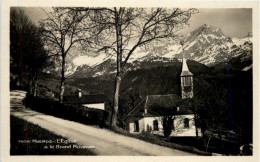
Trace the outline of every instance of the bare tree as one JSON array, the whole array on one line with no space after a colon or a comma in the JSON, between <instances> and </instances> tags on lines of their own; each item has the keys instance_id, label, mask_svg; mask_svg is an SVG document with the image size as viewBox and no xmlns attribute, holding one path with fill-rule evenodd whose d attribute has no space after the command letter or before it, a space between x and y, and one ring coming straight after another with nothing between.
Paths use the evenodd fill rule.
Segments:
<instances>
[{"instance_id":1,"label":"bare tree","mask_svg":"<svg viewBox=\"0 0 260 162\"><path fill-rule=\"evenodd\" d=\"M71 48L77 43L83 43L90 44L90 40L91 36L90 32L86 32L92 27L87 26L89 21L83 23L83 20L86 20L87 14L83 15L78 15L77 13L73 13L69 10L65 8L53 8L53 12L47 13L48 17L40 22L40 24L46 44L45 46L48 50L51 56L56 56L61 59L61 76L60 89L59 100L62 104L63 100L63 96L65 89L65 73L66 57L70 51Z\"/></svg>"},{"instance_id":2,"label":"bare tree","mask_svg":"<svg viewBox=\"0 0 260 162\"><path fill-rule=\"evenodd\" d=\"M119 103L119 93L122 76L125 70L125 66L133 53L140 47L145 47L149 48L148 46L151 42L158 43L162 41L167 41L171 39L175 39L178 31L186 25L191 16L195 11L194 9L190 9L182 10L177 8L173 9L157 8L152 8L148 9L142 8L127 8L121 7L119 8L116 7L112 8L74 8L74 11L82 12L88 10L93 10L92 21L97 24L99 29L102 30L102 41L98 42L103 45L101 49L100 47L100 51L104 50L108 53L115 54L117 62L117 70L115 79L114 96L113 106L114 108L111 126L116 127L117 118Z\"/></svg>"}]
</instances>

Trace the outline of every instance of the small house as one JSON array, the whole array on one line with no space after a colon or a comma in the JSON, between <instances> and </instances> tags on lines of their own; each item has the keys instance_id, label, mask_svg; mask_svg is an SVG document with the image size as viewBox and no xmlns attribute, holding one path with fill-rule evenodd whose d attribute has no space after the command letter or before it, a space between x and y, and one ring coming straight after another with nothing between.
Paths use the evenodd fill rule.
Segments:
<instances>
[{"instance_id":1,"label":"small house","mask_svg":"<svg viewBox=\"0 0 260 162\"><path fill-rule=\"evenodd\" d=\"M80 89L78 89L78 94L73 96L64 96L64 104L67 104L76 106L78 109L79 110L74 110L83 113L80 115L84 116L85 120L86 120L92 123L99 123L99 125L101 121L107 126L111 125L110 124L111 116L111 109L109 105L109 101L107 97L103 94L96 94L82 95L82 93Z\"/></svg>"},{"instance_id":2,"label":"small house","mask_svg":"<svg viewBox=\"0 0 260 162\"><path fill-rule=\"evenodd\" d=\"M107 110L108 102L109 101L107 97L103 94L98 94L82 95L81 89L78 89L78 95L70 96L64 96L64 103L69 104L77 104L77 105L86 107L92 109Z\"/></svg>"}]
</instances>

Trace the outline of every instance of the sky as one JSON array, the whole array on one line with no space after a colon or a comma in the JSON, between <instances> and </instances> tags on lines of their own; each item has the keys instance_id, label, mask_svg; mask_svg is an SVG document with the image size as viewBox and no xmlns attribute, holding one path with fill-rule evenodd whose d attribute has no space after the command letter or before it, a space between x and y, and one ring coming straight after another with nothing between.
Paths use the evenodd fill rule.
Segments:
<instances>
[{"instance_id":1,"label":"sky","mask_svg":"<svg viewBox=\"0 0 260 162\"><path fill-rule=\"evenodd\" d=\"M190 22L190 26L184 29L183 29L181 33L187 34L204 24L206 24L217 27L221 28L223 33L227 36L232 37L241 38L245 37L248 33L248 32L252 32L252 9L245 9L241 8L235 9L236 8L222 9L207 9L203 8L205 9L198 9L199 12L191 17ZM51 11L51 8L34 8L30 7L32 8L22 8L24 9L26 14L29 16L31 20L37 24L39 19L47 18L47 16L45 12L47 12Z\"/></svg>"},{"instance_id":2,"label":"sky","mask_svg":"<svg viewBox=\"0 0 260 162\"><path fill-rule=\"evenodd\" d=\"M208 8L208 9L204 8L202 9L198 9L198 13L193 15L190 20L190 26L183 29L180 33L186 35L195 30L200 26L204 24L208 24L208 25L220 28L224 34L224 35L228 36L232 38L242 38L246 36L250 32L252 32L252 9L245 9L241 8L235 9L226 9L222 8L216 9ZM48 17L46 13L52 11L52 8L42 8L38 7L32 8L34 7L26 8L24 6L23 10L36 25L40 19L44 19ZM74 59L73 62L76 65L81 65L86 64L91 66L102 62L105 56L99 57L97 58L82 54L81 56ZM141 57L140 53L136 56ZM130 58L136 57L135 54Z\"/></svg>"},{"instance_id":3,"label":"sky","mask_svg":"<svg viewBox=\"0 0 260 162\"><path fill-rule=\"evenodd\" d=\"M193 15L191 19L190 20L190 27L187 28L182 31L184 33L188 33L194 30L200 26L204 24L206 24L217 27L221 28L222 32L227 36L232 37L241 38L245 37L248 33L248 32L252 32L252 9L199 9L199 13Z\"/></svg>"}]
</instances>

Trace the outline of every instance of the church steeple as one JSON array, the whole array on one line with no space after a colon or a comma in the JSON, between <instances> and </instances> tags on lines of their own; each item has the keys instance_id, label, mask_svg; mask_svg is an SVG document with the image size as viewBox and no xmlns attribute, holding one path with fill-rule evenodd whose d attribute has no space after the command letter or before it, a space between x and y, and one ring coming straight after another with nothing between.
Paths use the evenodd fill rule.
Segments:
<instances>
[{"instance_id":1,"label":"church steeple","mask_svg":"<svg viewBox=\"0 0 260 162\"><path fill-rule=\"evenodd\" d=\"M184 57L184 53L183 52L182 65L182 71L180 76L181 78L181 83L182 97L183 99L188 98L193 98L193 75L189 70L187 65L186 60Z\"/></svg>"},{"instance_id":2,"label":"church steeple","mask_svg":"<svg viewBox=\"0 0 260 162\"><path fill-rule=\"evenodd\" d=\"M193 75L189 70L187 65L186 60L184 57L184 53L183 52L182 65L182 69L181 76L193 76Z\"/></svg>"}]
</instances>

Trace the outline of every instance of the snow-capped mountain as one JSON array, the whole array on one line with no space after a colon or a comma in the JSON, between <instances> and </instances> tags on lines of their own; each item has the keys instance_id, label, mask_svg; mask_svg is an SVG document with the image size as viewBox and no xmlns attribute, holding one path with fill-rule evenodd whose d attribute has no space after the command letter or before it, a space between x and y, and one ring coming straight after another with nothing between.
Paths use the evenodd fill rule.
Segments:
<instances>
[{"instance_id":1,"label":"snow-capped mountain","mask_svg":"<svg viewBox=\"0 0 260 162\"><path fill-rule=\"evenodd\" d=\"M209 66L213 66L219 63L220 62L225 61L227 57L232 58L237 56L245 49L243 49L247 42L252 45L252 37L248 36L242 39L235 38L231 38L224 35L220 28L215 27L204 24L189 34L185 37L184 51L174 56L179 58L184 54L186 58L191 59L206 65ZM239 51L241 52L236 52Z\"/></svg>"},{"instance_id":2,"label":"snow-capped mountain","mask_svg":"<svg viewBox=\"0 0 260 162\"><path fill-rule=\"evenodd\" d=\"M213 66L222 62L226 62L228 57L229 60L235 57L237 57L243 54L249 57L252 57L252 36L250 33L245 37L241 39L237 38L232 38L225 36L220 28L204 24L184 37L184 43L183 47L179 44L179 40L172 44L158 47L151 51L146 51L144 52L140 50L133 54L130 58L126 67L127 71L131 70L135 70L141 68L146 68L153 67L159 65L163 65L167 66L176 61L181 61L182 56L184 53L185 58L194 60L200 63L204 64L208 66ZM104 53L96 56L84 56L83 54L79 54L75 57L71 57L67 59L66 71L66 75L72 77L93 77L103 75L108 75L116 72L116 64L115 57L108 56Z\"/></svg>"}]
</instances>

